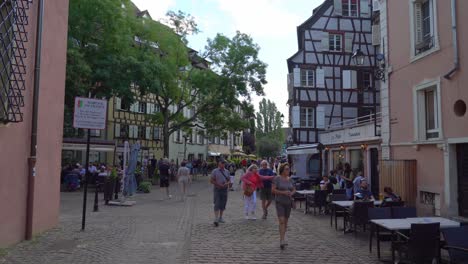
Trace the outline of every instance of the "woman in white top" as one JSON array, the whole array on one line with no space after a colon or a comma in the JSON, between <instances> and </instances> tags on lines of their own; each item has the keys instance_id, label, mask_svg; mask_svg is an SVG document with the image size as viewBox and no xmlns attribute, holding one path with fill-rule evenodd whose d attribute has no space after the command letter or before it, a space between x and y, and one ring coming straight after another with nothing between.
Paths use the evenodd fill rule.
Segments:
<instances>
[{"instance_id":1,"label":"woman in white top","mask_svg":"<svg viewBox=\"0 0 468 264\"><path fill-rule=\"evenodd\" d=\"M190 170L186 167L187 163L185 161L181 163L181 167L178 169L177 176L178 182L181 189L182 197L182 199L185 199L188 187L189 182L191 182Z\"/></svg>"}]
</instances>

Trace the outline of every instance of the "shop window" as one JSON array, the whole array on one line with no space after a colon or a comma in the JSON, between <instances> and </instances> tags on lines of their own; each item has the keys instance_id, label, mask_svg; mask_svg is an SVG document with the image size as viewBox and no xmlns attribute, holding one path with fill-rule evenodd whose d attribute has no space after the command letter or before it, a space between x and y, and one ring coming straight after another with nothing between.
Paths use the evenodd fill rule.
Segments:
<instances>
[{"instance_id":1,"label":"shop window","mask_svg":"<svg viewBox=\"0 0 468 264\"><path fill-rule=\"evenodd\" d=\"M361 149L356 149L358 150L349 150L350 159L349 159L352 170L355 170L363 172L364 167L363 162L363 153Z\"/></svg>"}]
</instances>

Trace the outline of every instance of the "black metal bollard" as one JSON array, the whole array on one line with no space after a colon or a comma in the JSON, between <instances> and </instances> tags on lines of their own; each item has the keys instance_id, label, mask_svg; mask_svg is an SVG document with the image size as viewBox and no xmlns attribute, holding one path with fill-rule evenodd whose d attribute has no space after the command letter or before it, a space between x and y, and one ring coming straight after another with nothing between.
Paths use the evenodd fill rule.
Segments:
<instances>
[{"instance_id":1,"label":"black metal bollard","mask_svg":"<svg viewBox=\"0 0 468 264\"><path fill-rule=\"evenodd\" d=\"M99 208L98 207L98 189L100 185L99 181L100 180L96 179L95 188L95 192L94 203L93 212L97 212Z\"/></svg>"}]
</instances>

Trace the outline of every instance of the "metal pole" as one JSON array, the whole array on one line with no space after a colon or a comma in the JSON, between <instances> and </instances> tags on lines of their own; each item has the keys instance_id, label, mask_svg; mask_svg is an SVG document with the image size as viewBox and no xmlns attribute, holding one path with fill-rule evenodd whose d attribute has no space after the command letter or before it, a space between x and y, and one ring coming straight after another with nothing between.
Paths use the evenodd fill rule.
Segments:
<instances>
[{"instance_id":1,"label":"metal pole","mask_svg":"<svg viewBox=\"0 0 468 264\"><path fill-rule=\"evenodd\" d=\"M85 230L86 214L87 194L88 185L89 179L89 162L90 142L90 129L88 129L87 132L86 154L86 166L85 181L84 190L83 201L82 220L82 226L81 230L83 231Z\"/></svg>"},{"instance_id":2,"label":"metal pole","mask_svg":"<svg viewBox=\"0 0 468 264\"><path fill-rule=\"evenodd\" d=\"M99 177L96 177L95 188L94 204L93 208L93 212L97 212L99 210L98 205L98 188L100 185L98 178Z\"/></svg>"}]
</instances>

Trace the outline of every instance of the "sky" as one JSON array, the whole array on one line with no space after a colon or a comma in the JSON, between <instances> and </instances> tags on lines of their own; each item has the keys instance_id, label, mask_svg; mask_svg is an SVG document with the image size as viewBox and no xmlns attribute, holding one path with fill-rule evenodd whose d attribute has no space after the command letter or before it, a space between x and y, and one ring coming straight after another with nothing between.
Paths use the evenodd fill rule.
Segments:
<instances>
[{"instance_id":1,"label":"sky","mask_svg":"<svg viewBox=\"0 0 468 264\"><path fill-rule=\"evenodd\" d=\"M285 123L288 119L288 109L286 102L288 97L287 88L287 65L286 60L298 51L296 28L310 17L314 9L325 0L202 0L133 0L140 10L148 10L153 20L159 20L164 17L167 11L171 10L175 11L180 10L193 16L202 32L194 36L189 37L189 46L198 51L203 51L207 38L214 38L218 32L231 38L238 31L249 34L261 48L259 56L261 60L268 64L267 75L268 83L265 87L265 97L275 102L278 108L285 116ZM258 104L264 97L253 96L253 103L258 111Z\"/></svg>"}]
</instances>

